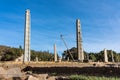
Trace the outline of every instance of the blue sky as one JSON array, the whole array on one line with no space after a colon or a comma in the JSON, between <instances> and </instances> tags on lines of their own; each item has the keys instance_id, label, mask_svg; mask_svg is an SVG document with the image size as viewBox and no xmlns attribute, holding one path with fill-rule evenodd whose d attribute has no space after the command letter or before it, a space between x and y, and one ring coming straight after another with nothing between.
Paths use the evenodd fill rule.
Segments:
<instances>
[{"instance_id":1,"label":"blue sky","mask_svg":"<svg viewBox=\"0 0 120 80\"><path fill-rule=\"evenodd\" d=\"M2 0L4 1L0 1L0 45L5 45L15 47L19 47L21 44L23 48L24 33L25 13L25 9L30 9L31 13L31 49L37 50L38 51L42 50L53 52L53 46L55 42L56 44L58 53L61 54L66 48L63 43L60 37L61 34L64 35L64 38L69 48L76 47L76 27L75 23L76 19L80 19L81 21L82 32L83 46L84 50L88 52L98 52L104 49L105 48L114 50L120 53L120 5L120 0Z\"/></svg>"}]
</instances>

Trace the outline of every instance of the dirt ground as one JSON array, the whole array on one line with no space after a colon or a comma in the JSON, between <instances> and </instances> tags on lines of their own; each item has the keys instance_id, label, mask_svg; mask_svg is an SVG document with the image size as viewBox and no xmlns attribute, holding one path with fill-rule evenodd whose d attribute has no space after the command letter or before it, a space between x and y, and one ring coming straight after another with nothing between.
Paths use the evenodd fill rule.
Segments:
<instances>
[{"instance_id":1,"label":"dirt ground","mask_svg":"<svg viewBox=\"0 0 120 80\"><path fill-rule=\"evenodd\" d=\"M80 74L100 76L115 76L120 77L119 74L120 74L120 70L119 63L104 63L96 62L88 63L72 62L32 62L28 63L16 62L1 62L0 65L0 80L5 80L3 79L10 80L56 80L60 77L62 76L62 77L71 75L76 74Z\"/></svg>"}]
</instances>

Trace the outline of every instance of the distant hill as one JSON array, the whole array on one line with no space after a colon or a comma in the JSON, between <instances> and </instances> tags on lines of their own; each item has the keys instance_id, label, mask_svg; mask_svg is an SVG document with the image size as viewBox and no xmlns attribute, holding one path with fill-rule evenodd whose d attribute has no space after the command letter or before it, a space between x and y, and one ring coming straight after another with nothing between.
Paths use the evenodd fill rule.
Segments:
<instances>
[{"instance_id":1,"label":"distant hill","mask_svg":"<svg viewBox=\"0 0 120 80\"><path fill-rule=\"evenodd\" d=\"M0 45L0 55L6 54L5 53L5 51L9 49L10 49L10 47L2 45Z\"/></svg>"}]
</instances>

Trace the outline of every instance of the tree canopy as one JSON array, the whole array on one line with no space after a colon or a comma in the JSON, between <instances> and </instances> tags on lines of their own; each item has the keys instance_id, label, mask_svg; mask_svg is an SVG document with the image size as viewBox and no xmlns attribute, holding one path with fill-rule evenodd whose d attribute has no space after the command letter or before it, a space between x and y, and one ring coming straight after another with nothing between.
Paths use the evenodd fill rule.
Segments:
<instances>
[{"instance_id":1,"label":"tree canopy","mask_svg":"<svg viewBox=\"0 0 120 80\"><path fill-rule=\"evenodd\" d=\"M13 61L19 57L23 55L23 54L24 53L22 48L20 45L19 48L13 48L5 46L0 46L0 60L3 61ZM53 61L54 57L53 53L51 53L48 51L37 51L31 50L31 61L35 61L37 57L39 61Z\"/></svg>"},{"instance_id":2,"label":"tree canopy","mask_svg":"<svg viewBox=\"0 0 120 80\"><path fill-rule=\"evenodd\" d=\"M84 59L87 60L98 61L103 62L104 60L104 51L103 50L99 52L89 52L89 53L85 51L84 52ZM70 49L69 50L70 51L74 59L77 60L77 54L78 56L77 52L77 48L74 47ZM120 53L118 53L114 51L113 52L113 58L115 62L119 62L120 60ZM68 50L67 50L65 50L62 55L63 59L63 60L67 60L69 58L71 61L71 58L68 52ZM107 50L108 61L111 62L112 62L112 57L111 50Z\"/></svg>"}]
</instances>

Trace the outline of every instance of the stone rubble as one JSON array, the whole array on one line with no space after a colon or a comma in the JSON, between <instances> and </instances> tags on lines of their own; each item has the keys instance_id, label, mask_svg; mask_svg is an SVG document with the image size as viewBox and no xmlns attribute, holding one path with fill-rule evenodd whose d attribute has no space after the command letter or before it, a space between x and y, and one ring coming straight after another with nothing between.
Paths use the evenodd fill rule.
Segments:
<instances>
[{"instance_id":1,"label":"stone rubble","mask_svg":"<svg viewBox=\"0 0 120 80\"><path fill-rule=\"evenodd\" d=\"M43 79L39 79L35 77L34 77L31 75L29 75L27 80L41 80Z\"/></svg>"},{"instance_id":2,"label":"stone rubble","mask_svg":"<svg viewBox=\"0 0 120 80\"><path fill-rule=\"evenodd\" d=\"M0 67L0 76L5 78L6 79L12 78L15 77L22 77L23 73L21 72L20 68L13 68L6 70L4 68Z\"/></svg>"}]
</instances>

